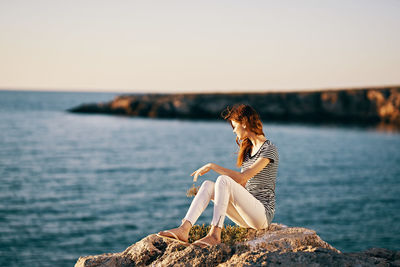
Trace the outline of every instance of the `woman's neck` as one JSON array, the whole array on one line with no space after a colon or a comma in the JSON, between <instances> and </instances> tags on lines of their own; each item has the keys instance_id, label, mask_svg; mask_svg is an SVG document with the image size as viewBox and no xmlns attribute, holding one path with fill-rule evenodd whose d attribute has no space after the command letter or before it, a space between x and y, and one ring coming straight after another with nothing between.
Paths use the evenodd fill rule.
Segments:
<instances>
[{"instance_id":1,"label":"woman's neck","mask_svg":"<svg viewBox=\"0 0 400 267\"><path fill-rule=\"evenodd\" d=\"M248 137L251 142L254 148L255 147L259 147L268 139L265 136L261 135L253 135L255 136L250 136Z\"/></svg>"}]
</instances>

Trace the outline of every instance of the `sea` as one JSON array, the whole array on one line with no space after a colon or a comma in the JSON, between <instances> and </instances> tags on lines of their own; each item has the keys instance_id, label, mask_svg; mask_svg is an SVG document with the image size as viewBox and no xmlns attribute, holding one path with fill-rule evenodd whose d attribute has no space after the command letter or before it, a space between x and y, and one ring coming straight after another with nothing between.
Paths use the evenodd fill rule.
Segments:
<instances>
[{"instance_id":1,"label":"sea","mask_svg":"<svg viewBox=\"0 0 400 267\"><path fill-rule=\"evenodd\" d=\"M231 126L221 119L205 120L157 119L107 115L70 113L66 110L83 103L104 102L112 100L119 93L0 91L0 266L73 266L80 256L122 251L132 244L153 233L178 226L190 205L192 198L186 196L186 192L193 184L191 172L209 162L239 171L235 165L237 148ZM272 123L264 121L264 133L278 148L280 160L276 186L276 211L273 222L286 225L314 229L322 239L343 252L353 252L375 247L400 250L400 132L384 131L373 127L292 123ZM212 218L213 201L195 224L209 224ZM205 179L214 181L219 175L212 171L199 178L196 185L200 185ZM224 223L234 225L227 217Z\"/></svg>"}]
</instances>

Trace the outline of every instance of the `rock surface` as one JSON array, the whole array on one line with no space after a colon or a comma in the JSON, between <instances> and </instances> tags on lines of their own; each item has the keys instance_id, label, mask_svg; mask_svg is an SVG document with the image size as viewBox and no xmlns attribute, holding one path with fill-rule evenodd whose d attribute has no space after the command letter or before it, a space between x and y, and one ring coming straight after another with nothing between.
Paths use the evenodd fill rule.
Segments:
<instances>
[{"instance_id":1,"label":"rock surface","mask_svg":"<svg viewBox=\"0 0 400 267\"><path fill-rule=\"evenodd\" d=\"M153 234L146 237L129 247L121 253L111 253L93 256L80 257L74 267L115 266L240 266L378 266L400 266L400 252L376 248L356 253L342 253L324 241L312 230L304 228L294 227L290 228L279 224L272 224L268 230L249 230L249 235L246 241L230 246L222 243L208 248L202 248L192 245L186 247L178 242L161 238Z\"/></svg>"},{"instance_id":2,"label":"rock surface","mask_svg":"<svg viewBox=\"0 0 400 267\"><path fill-rule=\"evenodd\" d=\"M155 94L133 95L122 95L107 103L101 103L83 104L68 110L72 112L91 113L100 113L133 116L167 118L208 119L220 119L220 114L223 109L236 103L246 103L252 105L260 114L263 121L285 121L327 123L352 123L372 125L383 124L400 128L400 87L392 87L390 88L381 88L334 90L309 92L253 93L229 93L219 94L215 93L195 94Z\"/></svg>"}]
</instances>

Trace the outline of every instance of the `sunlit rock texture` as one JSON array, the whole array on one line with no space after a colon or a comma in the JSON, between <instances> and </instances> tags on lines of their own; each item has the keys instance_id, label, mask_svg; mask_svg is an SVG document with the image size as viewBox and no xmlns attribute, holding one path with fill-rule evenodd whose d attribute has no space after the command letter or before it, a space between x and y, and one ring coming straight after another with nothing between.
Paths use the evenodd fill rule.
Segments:
<instances>
[{"instance_id":1,"label":"sunlit rock texture","mask_svg":"<svg viewBox=\"0 0 400 267\"><path fill-rule=\"evenodd\" d=\"M152 234L135 243L122 252L118 253L108 253L100 255L80 257L74 267L117 266L214 266L378 266L398 266L400 262L400 252L393 251L385 249L375 248L363 252L351 253L342 253L321 239L313 230L297 227L289 227L279 224L272 224L267 230L249 230L246 240L232 245L222 243L208 248L202 248L192 245L186 246L171 240L162 238Z\"/></svg>"}]
</instances>

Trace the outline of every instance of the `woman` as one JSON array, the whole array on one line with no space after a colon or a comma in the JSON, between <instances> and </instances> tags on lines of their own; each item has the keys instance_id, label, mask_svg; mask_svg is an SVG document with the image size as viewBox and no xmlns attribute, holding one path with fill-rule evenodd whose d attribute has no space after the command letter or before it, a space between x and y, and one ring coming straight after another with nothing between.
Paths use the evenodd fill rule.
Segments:
<instances>
[{"instance_id":1,"label":"woman","mask_svg":"<svg viewBox=\"0 0 400 267\"><path fill-rule=\"evenodd\" d=\"M241 167L241 172L228 169L213 163L208 163L192 173L194 182L200 176L212 170L220 174L215 183L208 180L203 182L180 226L176 228L158 232L159 236L171 238L187 243L190 229L207 206L211 199L214 203L214 211L210 231L207 236L193 243L201 247L215 245L221 242L221 232L226 214L234 222L241 227L257 229L264 229L268 227L274 217L275 207L275 183L279 160L277 148L264 135L260 118L256 111L248 105L241 104L225 110L222 115L225 120L229 120L233 129L239 149L236 166Z\"/></svg>"}]
</instances>

